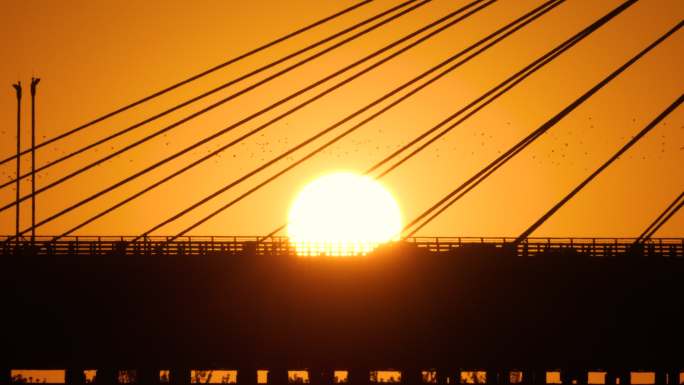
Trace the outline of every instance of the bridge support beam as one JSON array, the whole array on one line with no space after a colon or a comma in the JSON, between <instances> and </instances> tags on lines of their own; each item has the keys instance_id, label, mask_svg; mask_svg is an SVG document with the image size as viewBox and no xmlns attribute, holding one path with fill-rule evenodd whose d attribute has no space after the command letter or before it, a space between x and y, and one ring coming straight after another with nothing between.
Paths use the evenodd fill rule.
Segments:
<instances>
[{"instance_id":1,"label":"bridge support beam","mask_svg":"<svg viewBox=\"0 0 684 385\"><path fill-rule=\"evenodd\" d=\"M159 369L140 368L136 370L136 384L143 384L148 385L146 384L154 385L160 383L159 373L160 373Z\"/></svg>"},{"instance_id":2,"label":"bridge support beam","mask_svg":"<svg viewBox=\"0 0 684 385\"><path fill-rule=\"evenodd\" d=\"M523 370L523 379L522 377L523 384L546 384L546 371L537 369L530 369L526 370Z\"/></svg>"},{"instance_id":3,"label":"bridge support beam","mask_svg":"<svg viewBox=\"0 0 684 385\"><path fill-rule=\"evenodd\" d=\"M617 370L609 370L606 374L605 380L605 384L609 384L613 385L618 383L618 379L620 384L630 384L630 375L629 371Z\"/></svg>"},{"instance_id":4,"label":"bridge support beam","mask_svg":"<svg viewBox=\"0 0 684 385\"><path fill-rule=\"evenodd\" d=\"M256 385L258 381L257 380L257 372L256 368L239 368L237 372L237 383L241 385Z\"/></svg>"},{"instance_id":5,"label":"bridge support beam","mask_svg":"<svg viewBox=\"0 0 684 385\"><path fill-rule=\"evenodd\" d=\"M65 370L65 384L81 385L85 384L85 377L84 372L82 368L69 368Z\"/></svg>"},{"instance_id":6,"label":"bridge support beam","mask_svg":"<svg viewBox=\"0 0 684 385\"><path fill-rule=\"evenodd\" d=\"M454 381L449 381L450 372L449 369L443 368L439 368L436 373L437 379L437 384L442 385L444 385L448 383L454 383Z\"/></svg>"},{"instance_id":7,"label":"bridge support beam","mask_svg":"<svg viewBox=\"0 0 684 385\"><path fill-rule=\"evenodd\" d=\"M309 376L309 380L311 385L328 385L333 384L334 380L334 374L333 370L328 369L316 368L312 368L308 370Z\"/></svg>"},{"instance_id":8,"label":"bridge support beam","mask_svg":"<svg viewBox=\"0 0 684 385\"><path fill-rule=\"evenodd\" d=\"M370 373L369 369L365 368L353 368L348 371L348 383L351 385L368 385L370 382Z\"/></svg>"},{"instance_id":9,"label":"bridge support beam","mask_svg":"<svg viewBox=\"0 0 684 385\"><path fill-rule=\"evenodd\" d=\"M561 371L561 380L562 384L573 384L586 385L588 382L588 372L584 370L572 369L566 369Z\"/></svg>"},{"instance_id":10,"label":"bridge support beam","mask_svg":"<svg viewBox=\"0 0 684 385\"><path fill-rule=\"evenodd\" d=\"M267 379L267 384L282 385L288 385L288 370L281 368L276 368L274 369L269 369Z\"/></svg>"},{"instance_id":11,"label":"bridge support beam","mask_svg":"<svg viewBox=\"0 0 684 385\"><path fill-rule=\"evenodd\" d=\"M175 385L184 385L189 384L191 379L190 376L190 369L186 368L172 368L169 372L169 383Z\"/></svg>"},{"instance_id":12,"label":"bridge support beam","mask_svg":"<svg viewBox=\"0 0 684 385\"><path fill-rule=\"evenodd\" d=\"M418 385L422 383L422 370L415 368L402 368L401 373L401 383L408 385Z\"/></svg>"},{"instance_id":13,"label":"bridge support beam","mask_svg":"<svg viewBox=\"0 0 684 385\"><path fill-rule=\"evenodd\" d=\"M97 371L94 382L97 384L113 385L118 383L117 375L118 373L116 369L108 367L104 368L98 368Z\"/></svg>"},{"instance_id":14,"label":"bridge support beam","mask_svg":"<svg viewBox=\"0 0 684 385\"><path fill-rule=\"evenodd\" d=\"M494 385L503 384L508 384L508 370L499 370L487 369L486 372L486 383Z\"/></svg>"}]
</instances>

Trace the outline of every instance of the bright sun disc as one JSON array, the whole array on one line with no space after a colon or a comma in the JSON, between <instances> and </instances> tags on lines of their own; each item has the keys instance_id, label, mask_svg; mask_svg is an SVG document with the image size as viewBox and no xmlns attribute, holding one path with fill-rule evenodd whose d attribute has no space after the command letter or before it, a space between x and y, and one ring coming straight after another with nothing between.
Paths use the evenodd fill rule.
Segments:
<instances>
[{"instance_id":1,"label":"bright sun disc","mask_svg":"<svg viewBox=\"0 0 684 385\"><path fill-rule=\"evenodd\" d=\"M378 244L398 239L402 224L399 207L392 195L379 183L371 178L347 172L339 172L323 176L306 185L293 202L289 212L288 234L291 242L295 247L298 255L305 256L325 255L334 256L343 256L365 254L374 249Z\"/></svg>"}]
</instances>

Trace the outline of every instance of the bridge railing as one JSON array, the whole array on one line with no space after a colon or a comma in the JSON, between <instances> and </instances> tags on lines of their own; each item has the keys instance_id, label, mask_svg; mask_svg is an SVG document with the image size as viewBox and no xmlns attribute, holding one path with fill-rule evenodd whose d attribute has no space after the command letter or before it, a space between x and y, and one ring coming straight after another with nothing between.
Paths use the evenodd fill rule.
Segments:
<instances>
[{"instance_id":1,"label":"bridge railing","mask_svg":"<svg viewBox=\"0 0 684 385\"><path fill-rule=\"evenodd\" d=\"M53 241L54 237L38 237L33 241L27 238L0 237L0 252L4 255L26 254L51 256L72 255L95 256L114 254L121 255L186 255L190 256L213 255L234 255L247 253L257 255L296 255L296 250L287 237L274 237L263 239L257 236L189 236L176 238L156 236L137 239L132 236L72 236ZM405 240L407 244L433 252L446 253L470 248L482 251L513 251L520 256L532 256L565 251L588 255L593 257L608 258L637 253L644 256L684 258L684 238L664 238L650 239L642 244L634 245L634 238L529 238L513 247L514 237L413 237Z\"/></svg>"},{"instance_id":2,"label":"bridge railing","mask_svg":"<svg viewBox=\"0 0 684 385\"><path fill-rule=\"evenodd\" d=\"M566 251L572 251L594 257L614 257L631 253L638 253L645 256L661 256L679 258L684 258L684 238L656 238L650 239L639 245L635 245L635 238L584 237L582 238L568 237L529 238L514 247L518 256L532 256L551 252ZM434 252L448 252L463 247L476 247L480 245L486 245L493 249L503 249L515 241L516 237L416 237L407 239L419 247L426 248Z\"/></svg>"},{"instance_id":3,"label":"bridge railing","mask_svg":"<svg viewBox=\"0 0 684 385\"><path fill-rule=\"evenodd\" d=\"M28 238L16 240L5 237L1 238L3 255L20 253L24 253L52 256L67 255L85 255L96 256L113 254L128 255L185 255L194 256L198 255L254 253L259 255L278 254L294 254L294 249L285 237L279 237L260 242L260 237L240 236L202 236L180 237L173 240L169 237L157 236L138 239L133 236L72 236L53 241L53 237L38 237L33 241Z\"/></svg>"}]
</instances>

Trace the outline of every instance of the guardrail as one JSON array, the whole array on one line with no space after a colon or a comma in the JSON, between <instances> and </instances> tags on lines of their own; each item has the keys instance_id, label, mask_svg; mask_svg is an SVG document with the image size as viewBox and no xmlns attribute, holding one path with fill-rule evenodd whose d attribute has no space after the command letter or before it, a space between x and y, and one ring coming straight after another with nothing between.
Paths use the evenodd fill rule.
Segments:
<instances>
[{"instance_id":1,"label":"guardrail","mask_svg":"<svg viewBox=\"0 0 684 385\"><path fill-rule=\"evenodd\" d=\"M639 245L635 245L636 238L610 238L606 237L598 238L551 237L553 238L529 238L516 246L516 255L521 256L532 256L555 251L572 250L576 252L594 257L614 257L631 253L636 253L646 256L661 256L677 258L684 258L684 238L652 238ZM516 237L415 237L409 241L434 252L447 252L453 249L476 244L485 245L496 248L504 248L515 241Z\"/></svg>"},{"instance_id":2,"label":"guardrail","mask_svg":"<svg viewBox=\"0 0 684 385\"><path fill-rule=\"evenodd\" d=\"M42 236L32 240L28 238L0 237L0 251L3 256L22 254L54 256L69 255L97 256L114 254L123 255L180 255L197 256L217 254L226 255L234 255L248 253L256 255L296 255L296 249L287 237L273 237L266 239L256 236L194 236L180 237L171 241L171 237L157 236L143 238L134 242L135 236L79 236L65 237L53 242L54 237ZM684 238L665 238L649 239L645 243L634 246L635 238L529 238L515 247L515 253L520 256L533 256L555 251L569 250L594 257L614 257L631 253L636 253L646 256L657 256L677 258L684 258ZM410 245L438 253L448 253L463 248L477 248L490 251L503 250L512 246L515 237L415 237L404 240Z\"/></svg>"}]
</instances>

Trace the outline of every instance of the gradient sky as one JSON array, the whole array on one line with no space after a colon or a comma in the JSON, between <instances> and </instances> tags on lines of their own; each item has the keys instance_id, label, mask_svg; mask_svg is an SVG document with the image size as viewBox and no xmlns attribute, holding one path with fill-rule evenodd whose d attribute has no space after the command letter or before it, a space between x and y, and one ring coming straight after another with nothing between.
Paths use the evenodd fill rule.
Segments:
<instances>
[{"instance_id":1,"label":"gradient sky","mask_svg":"<svg viewBox=\"0 0 684 385\"><path fill-rule=\"evenodd\" d=\"M24 1L5 4L1 16L0 77L6 86L0 94L0 153L4 159L15 151L15 98L10 84L21 78L27 96L30 76L42 77L38 97L38 138L39 142L348 6L354 1L203 1L190 3L178 1L126 3L107 1ZM676 99L684 89L684 31L677 32L423 230L420 235L461 236L517 236ZM684 18L684 3L680 0L642 0L383 180L398 201L406 219L410 219L442 197ZM288 208L298 190L315 177L338 169L360 172L617 6L621 1L568 0L548 14L282 178L192 232L205 235L254 235L267 233L285 222ZM138 234L241 175L542 3L536 0L499 0L488 8L386 64L168 184L80 230L78 234ZM637 236L684 188L684 108L679 108L539 229L534 236ZM152 141L39 196L38 220L189 144L220 129L457 8L467 1L435 0L392 23ZM248 71L398 3L394 1L377 0L331 22L207 77L38 152L39 165ZM253 128L315 93L309 93L38 230L39 234L58 233ZM275 72L270 71L238 84L37 176L38 187L66 173ZM213 200L189 217L160 229L157 234L173 234L292 162L306 150ZM684 236L684 213L680 212L656 236ZM14 233L14 211L0 212L0 233ZM28 97L24 99L24 145L29 143ZM0 165L0 179L14 178L14 163ZM12 187L0 190L3 205L15 199ZM24 204L22 229L28 224L30 205ZM30 183L23 183L22 192L29 191ZM28 156L22 166L28 170Z\"/></svg>"}]
</instances>

